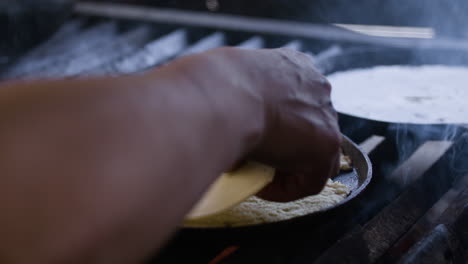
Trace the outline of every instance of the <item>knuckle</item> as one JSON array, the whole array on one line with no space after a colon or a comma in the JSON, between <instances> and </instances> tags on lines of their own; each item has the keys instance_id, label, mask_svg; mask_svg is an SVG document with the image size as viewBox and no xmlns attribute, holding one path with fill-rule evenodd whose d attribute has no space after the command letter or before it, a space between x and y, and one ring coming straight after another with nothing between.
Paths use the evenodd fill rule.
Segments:
<instances>
[{"instance_id":1,"label":"knuckle","mask_svg":"<svg viewBox=\"0 0 468 264\"><path fill-rule=\"evenodd\" d=\"M328 96L331 94L332 87L331 83L327 80L327 78L320 74L318 74L318 75L313 81L314 85L324 90Z\"/></svg>"},{"instance_id":2,"label":"knuckle","mask_svg":"<svg viewBox=\"0 0 468 264\"><path fill-rule=\"evenodd\" d=\"M312 89L316 90L324 99L329 99L331 95L332 86L330 82L327 79L327 78L320 74L316 72L311 71L307 71L307 77L308 75L307 82L307 86Z\"/></svg>"},{"instance_id":3,"label":"knuckle","mask_svg":"<svg viewBox=\"0 0 468 264\"><path fill-rule=\"evenodd\" d=\"M299 65L303 65L312 64L312 59L306 54L291 48L285 47L280 47L282 48L273 49L277 52L284 58L295 62L295 64Z\"/></svg>"},{"instance_id":4,"label":"knuckle","mask_svg":"<svg viewBox=\"0 0 468 264\"><path fill-rule=\"evenodd\" d=\"M275 50L281 53L290 54L298 54L299 52L293 49L286 47L282 47L275 49Z\"/></svg>"},{"instance_id":5,"label":"knuckle","mask_svg":"<svg viewBox=\"0 0 468 264\"><path fill-rule=\"evenodd\" d=\"M335 149L339 149L342 143L342 138L341 134L338 129L334 129L333 133L332 134L332 138L331 136L330 142L331 146L335 148Z\"/></svg>"},{"instance_id":6,"label":"knuckle","mask_svg":"<svg viewBox=\"0 0 468 264\"><path fill-rule=\"evenodd\" d=\"M332 90L332 86L330 82L328 81L326 77L323 76L322 75L320 79L319 77L319 82L322 87L327 90L330 91Z\"/></svg>"}]
</instances>

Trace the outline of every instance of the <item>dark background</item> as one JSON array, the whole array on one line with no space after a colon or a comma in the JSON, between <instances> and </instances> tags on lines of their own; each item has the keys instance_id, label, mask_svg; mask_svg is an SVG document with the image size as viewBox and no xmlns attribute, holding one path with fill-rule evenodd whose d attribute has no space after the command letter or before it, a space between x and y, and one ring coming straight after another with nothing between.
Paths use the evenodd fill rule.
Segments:
<instances>
[{"instance_id":1,"label":"dark background","mask_svg":"<svg viewBox=\"0 0 468 264\"><path fill-rule=\"evenodd\" d=\"M386 25L417 26L435 27L441 35L462 36L468 36L468 29L466 25L468 21L468 1L464 0L351 0L297 0L293 1L285 0L218 0L219 6L217 12L274 18L298 20L319 23L340 23ZM202 0L193 1L175 0L146 0L140 1L123 0L119 2L138 2L158 6L208 11L206 1Z\"/></svg>"},{"instance_id":2,"label":"dark background","mask_svg":"<svg viewBox=\"0 0 468 264\"><path fill-rule=\"evenodd\" d=\"M418 26L435 28L437 37L468 38L468 0L216 0L210 0L218 3L216 10L209 10L206 0L107 0L107 2L118 2L138 4L161 7L232 14L270 18L304 21L315 23L337 23L383 25ZM71 14L74 0L0 0L0 63L8 57L15 57L50 36ZM105 0L93 0L104 2Z\"/></svg>"}]
</instances>

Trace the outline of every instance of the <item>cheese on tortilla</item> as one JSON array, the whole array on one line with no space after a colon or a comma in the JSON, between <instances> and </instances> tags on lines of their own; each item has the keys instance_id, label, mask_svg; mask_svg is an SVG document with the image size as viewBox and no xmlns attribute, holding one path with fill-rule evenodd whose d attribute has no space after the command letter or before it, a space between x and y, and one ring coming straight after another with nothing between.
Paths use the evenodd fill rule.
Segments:
<instances>
[{"instance_id":1,"label":"cheese on tortilla","mask_svg":"<svg viewBox=\"0 0 468 264\"><path fill-rule=\"evenodd\" d=\"M328 180L324 189L318 194L294 201L285 203L273 202L264 200L255 196L249 198L240 204L228 210L216 215L205 218L193 220L187 220L184 226L195 227L216 227L239 226L258 224L281 221L308 214L330 207L345 199L350 192L349 188L345 185L337 181Z\"/></svg>"},{"instance_id":2,"label":"cheese on tortilla","mask_svg":"<svg viewBox=\"0 0 468 264\"><path fill-rule=\"evenodd\" d=\"M348 171L353 169L352 164L351 158L348 156L341 153L340 158L340 170L343 171Z\"/></svg>"}]
</instances>

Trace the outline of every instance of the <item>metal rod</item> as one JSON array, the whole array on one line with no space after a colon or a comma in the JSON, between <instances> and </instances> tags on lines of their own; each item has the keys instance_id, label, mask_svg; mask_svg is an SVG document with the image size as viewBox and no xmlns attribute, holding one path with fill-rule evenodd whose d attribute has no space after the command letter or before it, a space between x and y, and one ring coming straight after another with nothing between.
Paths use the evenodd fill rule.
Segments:
<instances>
[{"instance_id":1,"label":"metal rod","mask_svg":"<svg viewBox=\"0 0 468 264\"><path fill-rule=\"evenodd\" d=\"M355 32L362 33L368 35L386 37L409 38L425 38L430 39L435 37L436 33L433 28L423 27L415 27L393 26L371 25L345 24L333 24L333 25L350 30Z\"/></svg>"},{"instance_id":2,"label":"metal rod","mask_svg":"<svg viewBox=\"0 0 468 264\"><path fill-rule=\"evenodd\" d=\"M155 22L169 24L185 25L227 30L253 32L255 33L279 35L309 39L320 39L334 41L342 41L366 44L372 44L391 47L406 48L432 48L456 50L468 50L468 40L446 39L425 39L411 38L377 37L358 33L332 25L327 25L269 19L247 17L223 14L216 14L204 12L184 11L122 4L89 2L78 2L75 7L75 12L79 14L124 19Z\"/></svg>"}]
</instances>

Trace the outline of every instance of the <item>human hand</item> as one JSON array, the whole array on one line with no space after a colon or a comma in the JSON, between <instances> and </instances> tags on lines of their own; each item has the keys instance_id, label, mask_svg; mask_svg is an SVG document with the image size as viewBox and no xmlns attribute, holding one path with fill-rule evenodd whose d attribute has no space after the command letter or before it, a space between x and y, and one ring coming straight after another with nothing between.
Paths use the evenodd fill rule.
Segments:
<instances>
[{"instance_id":1,"label":"human hand","mask_svg":"<svg viewBox=\"0 0 468 264\"><path fill-rule=\"evenodd\" d=\"M259 89L264 98L265 110L265 127L259 144L254 147L247 157L273 166L277 171L273 182L262 190L258 195L263 198L275 201L288 201L297 199L320 192L329 178L337 174L339 165L339 151L341 140L337 119L337 115L332 105L330 95L331 87L327 80L315 69L310 57L302 53L286 49L276 49L274 50L259 50L237 51L234 60L248 72L250 82L254 89Z\"/></svg>"}]
</instances>

